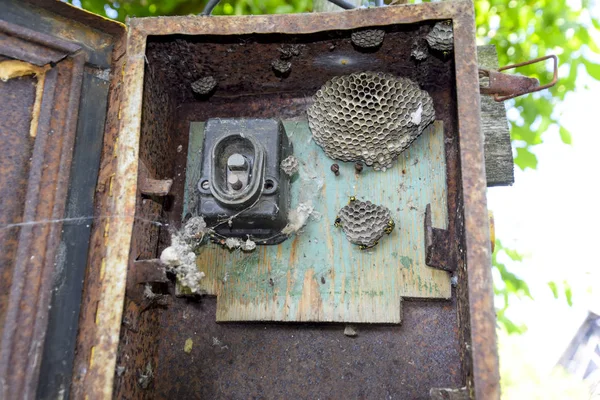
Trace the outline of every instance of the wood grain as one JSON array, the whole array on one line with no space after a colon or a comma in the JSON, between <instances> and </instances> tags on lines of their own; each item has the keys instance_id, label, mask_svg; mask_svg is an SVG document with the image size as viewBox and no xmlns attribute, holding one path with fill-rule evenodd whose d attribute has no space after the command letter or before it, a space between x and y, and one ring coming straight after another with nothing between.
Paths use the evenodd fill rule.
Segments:
<instances>
[{"instance_id":1,"label":"wood grain","mask_svg":"<svg viewBox=\"0 0 600 400\"><path fill-rule=\"evenodd\" d=\"M484 151L486 172L487 186L501 186L512 185L514 182L514 167L509 126L506 114L505 104L501 102L496 102L492 96L481 95L481 129L485 138L484 145ZM498 58L495 46L491 45L477 47L478 63L480 68L491 69L498 69Z\"/></svg>"}]
</instances>

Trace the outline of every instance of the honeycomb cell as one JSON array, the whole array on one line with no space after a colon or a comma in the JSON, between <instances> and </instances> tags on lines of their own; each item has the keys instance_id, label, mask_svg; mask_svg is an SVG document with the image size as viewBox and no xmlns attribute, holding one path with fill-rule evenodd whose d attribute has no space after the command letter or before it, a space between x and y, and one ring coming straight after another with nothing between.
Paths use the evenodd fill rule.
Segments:
<instances>
[{"instance_id":1,"label":"honeycomb cell","mask_svg":"<svg viewBox=\"0 0 600 400\"><path fill-rule=\"evenodd\" d=\"M206 76L195 81L195 82L191 83L191 87L194 92L200 95L207 95L217 86L217 82L215 78L211 76Z\"/></svg>"},{"instance_id":2,"label":"honeycomb cell","mask_svg":"<svg viewBox=\"0 0 600 400\"><path fill-rule=\"evenodd\" d=\"M373 204L369 201L364 201L355 200L350 202L339 211L336 224L342 227L344 234L351 243L368 248L375 246L384 234L390 234L395 225L391 217L390 210L383 206Z\"/></svg>"},{"instance_id":3,"label":"honeycomb cell","mask_svg":"<svg viewBox=\"0 0 600 400\"><path fill-rule=\"evenodd\" d=\"M436 23L430 33L426 36L426 40L430 47L435 50L442 51L453 51L453 29L451 21L444 21L442 22Z\"/></svg>"},{"instance_id":4,"label":"honeycomb cell","mask_svg":"<svg viewBox=\"0 0 600 400\"><path fill-rule=\"evenodd\" d=\"M385 30L375 29L369 29L365 30L357 31L351 34L351 40L354 45L361 48L372 48L380 46L383 42L385 34Z\"/></svg>"},{"instance_id":5,"label":"honeycomb cell","mask_svg":"<svg viewBox=\"0 0 600 400\"><path fill-rule=\"evenodd\" d=\"M435 118L433 102L429 94L408 78L399 78L389 74L374 72L363 72L344 76L335 77L326 83L313 97L314 102L307 111L310 128L315 141L330 158L350 162L363 162L377 170L384 170L391 167L397 156L411 144ZM376 87L381 85L382 95L375 98L368 91L369 83ZM391 152L387 147L388 142L403 144ZM353 90L351 85L356 85L357 89Z\"/></svg>"},{"instance_id":6,"label":"honeycomb cell","mask_svg":"<svg viewBox=\"0 0 600 400\"><path fill-rule=\"evenodd\" d=\"M295 156L291 155L281 161L280 167L288 176L292 176L296 173L297 173L299 168L299 164L298 160Z\"/></svg>"}]
</instances>

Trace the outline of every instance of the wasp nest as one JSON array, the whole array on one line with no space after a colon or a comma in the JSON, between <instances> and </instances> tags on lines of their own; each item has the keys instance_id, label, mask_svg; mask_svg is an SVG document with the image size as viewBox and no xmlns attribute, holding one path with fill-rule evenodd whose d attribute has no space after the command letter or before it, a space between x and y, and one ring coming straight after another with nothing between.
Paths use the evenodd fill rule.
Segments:
<instances>
[{"instance_id":1,"label":"wasp nest","mask_svg":"<svg viewBox=\"0 0 600 400\"><path fill-rule=\"evenodd\" d=\"M289 176L292 176L298 171L299 167L298 159L294 156L290 155L282 161L280 165L282 170Z\"/></svg>"},{"instance_id":2,"label":"wasp nest","mask_svg":"<svg viewBox=\"0 0 600 400\"><path fill-rule=\"evenodd\" d=\"M354 45L361 48L372 48L380 46L382 44L385 34L385 30L373 29L364 30L351 33L351 40Z\"/></svg>"},{"instance_id":3,"label":"wasp nest","mask_svg":"<svg viewBox=\"0 0 600 400\"><path fill-rule=\"evenodd\" d=\"M426 59L428 57L428 53L427 42L424 38L421 37L414 40L412 44L411 52L411 56L417 60L417 61L421 61Z\"/></svg>"},{"instance_id":4,"label":"wasp nest","mask_svg":"<svg viewBox=\"0 0 600 400\"><path fill-rule=\"evenodd\" d=\"M207 76L199 79L192 83L191 86L193 91L198 94L203 95L209 94L217 85L217 82L215 78L211 76Z\"/></svg>"},{"instance_id":5,"label":"wasp nest","mask_svg":"<svg viewBox=\"0 0 600 400\"><path fill-rule=\"evenodd\" d=\"M442 51L453 51L453 30L452 23L448 21L436 23L431 31L426 37L427 42L432 49Z\"/></svg>"},{"instance_id":6,"label":"wasp nest","mask_svg":"<svg viewBox=\"0 0 600 400\"><path fill-rule=\"evenodd\" d=\"M291 70L292 64L291 62L280 59L275 59L277 60L272 61L271 65L273 69L277 72L281 74L285 74Z\"/></svg>"},{"instance_id":7,"label":"wasp nest","mask_svg":"<svg viewBox=\"0 0 600 400\"><path fill-rule=\"evenodd\" d=\"M393 75L373 72L365 72L335 77L325 84L314 96L314 103L308 110L309 125L315 142L321 146L329 157L344 161L361 161L377 170L384 170L392 165L393 160L414 141L435 118L432 99L426 91L420 90L417 84L407 78L398 78Z\"/></svg>"},{"instance_id":8,"label":"wasp nest","mask_svg":"<svg viewBox=\"0 0 600 400\"><path fill-rule=\"evenodd\" d=\"M351 243L359 245L362 248L369 248L375 246L383 235L391 233L394 227L394 222L391 217L390 210L383 206L376 205L368 201L351 200L348 205L344 206L339 212L336 221L336 225L341 226L347 238Z\"/></svg>"}]
</instances>

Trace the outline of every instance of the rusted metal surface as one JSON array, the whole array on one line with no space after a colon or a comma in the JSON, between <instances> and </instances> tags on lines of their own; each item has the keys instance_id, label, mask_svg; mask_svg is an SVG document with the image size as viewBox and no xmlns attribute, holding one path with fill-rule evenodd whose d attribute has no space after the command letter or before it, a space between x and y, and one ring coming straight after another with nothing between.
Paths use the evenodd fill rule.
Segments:
<instances>
[{"instance_id":1,"label":"rusted metal surface","mask_svg":"<svg viewBox=\"0 0 600 400\"><path fill-rule=\"evenodd\" d=\"M75 54L59 63L46 73L45 82L36 135L32 145L26 195L20 199L24 204L21 216L19 235L14 258L10 261L13 265L10 292L3 326L0 353L0 375L1 379L0 398L30 398L35 395L47 320L48 304L54 266L54 261L61 229L60 221L64 214L66 195L69 179L69 170L76 125L84 59L82 55Z\"/></svg>"},{"instance_id":2,"label":"rusted metal surface","mask_svg":"<svg viewBox=\"0 0 600 400\"><path fill-rule=\"evenodd\" d=\"M103 68L110 67L114 32L122 28L121 24L107 20L58 1L38 0L25 1L19 0L2 0L2 19L38 32L42 35L47 35L63 41L77 43L86 56L86 63Z\"/></svg>"},{"instance_id":3,"label":"rusted metal surface","mask_svg":"<svg viewBox=\"0 0 600 400\"><path fill-rule=\"evenodd\" d=\"M137 284L156 283L168 283L169 281L167 277L165 265L162 264L159 259L152 259L148 260L138 260L133 263L130 273L133 277L133 281Z\"/></svg>"},{"instance_id":4,"label":"rusted metal surface","mask_svg":"<svg viewBox=\"0 0 600 400\"><path fill-rule=\"evenodd\" d=\"M173 182L172 179L153 179L150 177L150 173L144 163L140 161L139 164L139 178L138 183L140 192L145 195L152 196L160 196L158 197L166 196L169 192Z\"/></svg>"},{"instance_id":5,"label":"rusted metal surface","mask_svg":"<svg viewBox=\"0 0 600 400\"><path fill-rule=\"evenodd\" d=\"M500 395L499 374L496 337L496 320L493 299L491 268L491 258L487 212L485 167L483 153L483 138L480 132L479 103L479 96L474 95L479 90L478 71L474 36L475 28L472 4L464 5L453 22L455 45L456 83L456 94L458 109L462 203L464 219L464 247L467 272L469 306L470 346L474 394L476 399L498 399Z\"/></svg>"},{"instance_id":6,"label":"rusted metal surface","mask_svg":"<svg viewBox=\"0 0 600 400\"><path fill-rule=\"evenodd\" d=\"M149 363L155 369L158 362L158 350L159 342L156 335L162 328L155 312L161 313L166 299L160 295L156 298L149 298L144 291L146 284L151 284L152 289L158 292L166 287L162 282L148 282L142 283L130 274L127 278L127 296L125 303L124 317L135 325L135 329L123 329L121 333L116 365L124 369L122 375L115 375L114 398L141 398L152 397L152 391L144 388L138 381L139 375L144 373ZM148 65L144 79L145 88L142 99L142 117L140 130L140 157L138 165L138 173L140 180L145 176L163 177L171 175L177 147L174 143L175 135L173 128L176 114L173 99L169 94L168 83L154 65ZM159 255L158 249L161 232L169 236L169 228L153 221L164 222L164 209L168 208L167 198L149 200L142 196L144 188L139 184L136 202L136 219L134 224L131 248L131 258L144 260ZM135 262L129 267L135 271L140 261ZM144 279L152 278L147 275Z\"/></svg>"},{"instance_id":7,"label":"rusted metal surface","mask_svg":"<svg viewBox=\"0 0 600 400\"><path fill-rule=\"evenodd\" d=\"M237 323L219 324L215 322L216 298L204 298L198 302L176 298L168 311L153 311L161 316L161 340L157 364L153 364L156 376L148 390L154 393L154 398L302 398L357 399L361 398L428 399L430 387L461 387L461 376L457 337L455 303L448 302L405 301L402 326L370 325L355 325L357 337L344 336L344 324L243 324ZM188 338L194 342L190 354L184 352L184 344Z\"/></svg>"},{"instance_id":8,"label":"rusted metal surface","mask_svg":"<svg viewBox=\"0 0 600 400\"><path fill-rule=\"evenodd\" d=\"M100 348L99 355L92 360L101 335L105 334L104 326L96 325L96 311L105 285L111 285L110 277L105 279L107 273L106 269L107 247L110 236L109 216L120 222L123 212L114 208L113 199L115 195L113 180L117 169L117 145L119 136L120 116L119 112L122 98L123 73L125 66L125 39L124 30L114 38L114 51L112 55L113 64L110 85L101 161L95 196L95 215L89 247L89 253L79 320L79 326L73 371L73 378L70 389L70 397L76 399L91 398L109 398L112 391L112 379L109 387L105 385L105 374L98 378L93 367L98 365L103 365L106 349ZM109 332L120 327L120 321L116 321L116 326L107 326ZM100 379L100 384L94 384L93 381ZM124 285L115 290L125 290ZM113 354L117 345L115 340Z\"/></svg>"},{"instance_id":9,"label":"rusted metal surface","mask_svg":"<svg viewBox=\"0 0 600 400\"><path fill-rule=\"evenodd\" d=\"M554 55L550 55L524 62L503 67L496 71L484 69L479 69L479 76L489 78L489 86L480 87L480 93L494 96L495 101L500 102L523 95L536 92L547 89L555 85L558 80L558 58ZM519 75L508 75L501 72L513 69L547 60L548 59L553 59L553 77L550 82L541 86L539 82L536 78L531 78Z\"/></svg>"},{"instance_id":10,"label":"rusted metal surface","mask_svg":"<svg viewBox=\"0 0 600 400\"><path fill-rule=\"evenodd\" d=\"M424 220L425 232L425 243L426 249L425 261L426 265L437 268L449 271L455 271L457 266L453 257L454 253L452 250L453 240L448 230L444 229L436 228L432 226L431 210L431 206L429 203L426 208Z\"/></svg>"},{"instance_id":11,"label":"rusted metal surface","mask_svg":"<svg viewBox=\"0 0 600 400\"><path fill-rule=\"evenodd\" d=\"M29 135L29 123L35 99L36 85L36 79L30 76L0 82L0 96L3 100L0 110L0 145L2 152L0 159L0 188L6 193L11 193L11 196L4 196L0 210L0 263L1 267L0 272L0 326L4 326L4 321L8 304L8 299L15 265L14 260L16 253L20 228L17 224L23 222L24 198L27 190L27 181L29 174L29 161L35 140Z\"/></svg>"},{"instance_id":12,"label":"rusted metal surface","mask_svg":"<svg viewBox=\"0 0 600 400\"><path fill-rule=\"evenodd\" d=\"M463 378L449 383L446 387L460 387L473 372L474 390L478 398L497 398L499 394L491 285L489 273L489 241L485 215L485 176L481 182L483 170L483 155L478 126L478 97L473 95L478 90L472 5L469 1L350 11L339 14L267 16L202 19L202 24L194 17L158 18L132 21L127 54L127 66L121 90L128 95L121 107L121 131L115 148L112 180L103 187L112 189L111 195L103 199L103 210L125 216L116 223L107 222L104 235L96 238L107 240L94 250L104 256L104 279L99 279L95 270L87 283L95 303L88 303L84 319L79 369L82 379L74 384L74 394L95 397L111 397L124 291L133 220L130 216L138 200L136 187L138 152L146 39L148 35L247 35L277 33L286 34L348 30L366 26L383 26L431 20L452 19L454 23L456 58L456 81L451 72L441 74L434 68L428 71L414 67L405 69L425 80L428 73L439 75L427 89L433 93L437 113L443 116L447 137L448 189L451 194L448 203L452 216L448 229L454 238L461 242L463 222L468 232L463 247L454 246L459 265L463 266L466 259L470 273L459 284L465 285L468 279L469 286L450 307L451 315L458 308L459 323L452 326L460 340L451 341L463 359ZM127 323L135 328L122 330L120 357L133 357L135 365L117 381L116 392L148 396L148 392L132 386L149 361L154 369L160 369L154 348L159 330L157 314L172 316L171 312L152 310L143 313L134 302L126 301L125 318L134 318L136 322ZM213 117L231 113L256 115L275 112L272 101L261 101L251 87L231 86L228 91L235 93L234 98L212 97L211 112ZM166 388L149 387L171 394L178 385L199 389L210 388L211 377L191 384L188 364L177 367L181 357L178 353L177 359L161 363L174 374L182 374L179 381L159 380ZM284 81L267 95L282 100L278 105L288 104L304 110L313 87L306 88L303 95L281 93L280 89L288 84ZM194 100L191 95L167 84L172 90L171 95L177 102ZM159 325L164 329L184 329L178 321L166 320ZM198 103L190 107L197 116L206 116L206 107ZM463 343L472 344L474 369L470 368L470 357ZM195 77L166 73L174 79L191 80ZM443 386L439 380L418 393L427 394L432 386ZM458 98L458 119L455 111L454 84ZM255 347L246 342L238 342L246 346L245 350L254 352ZM178 182L175 174L171 191L176 193ZM470 310L466 311L465 294L469 294ZM246 336L252 328L246 325L240 335ZM262 82L262 76L253 76L252 82ZM314 366L315 357L303 367ZM416 366L429 365L424 358ZM388 54L389 59L398 59L398 54ZM397 379L402 375L395 374L387 380ZM157 249L147 257L157 257ZM314 79L309 85L322 85ZM137 257L132 245L132 260ZM425 313L428 305L419 304ZM296 113L282 108L282 113ZM447 77L446 83L440 83L442 77ZM289 380L290 388L297 381ZM161 349L169 343L164 339ZM464 203L464 215L459 211ZM170 221L176 223L175 213ZM402 74L400 67L394 73ZM411 325L419 326L416 319ZM377 343L377 336L370 339ZM188 309L194 306L185 303ZM299 327L284 327L289 330Z\"/></svg>"},{"instance_id":13,"label":"rusted metal surface","mask_svg":"<svg viewBox=\"0 0 600 400\"><path fill-rule=\"evenodd\" d=\"M81 47L74 43L58 39L54 37L4 21L0 20L0 53L4 55L12 58L29 62L39 66L58 62L70 54L79 50Z\"/></svg>"}]
</instances>

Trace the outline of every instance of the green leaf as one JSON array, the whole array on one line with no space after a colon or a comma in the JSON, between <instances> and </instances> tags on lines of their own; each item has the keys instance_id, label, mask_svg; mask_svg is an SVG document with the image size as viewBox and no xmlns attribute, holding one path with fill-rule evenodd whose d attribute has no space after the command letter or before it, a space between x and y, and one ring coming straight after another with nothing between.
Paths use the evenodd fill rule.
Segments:
<instances>
[{"instance_id":1,"label":"green leaf","mask_svg":"<svg viewBox=\"0 0 600 400\"><path fill-rule=\"evenodd\" d=\"M514 160L515 164L524 171L527 168L536 169L538 161L536 156L527 148L522 147L517 149L517 155Z\"/></svg>"},{"instance_id":2,"label":"green leaf","mask_svg":"<svg viewBox=\"0 0 600 400\"><path fill-rule=\"evenodd\" d=\"M552 281L551 281L547 283L552 292L555 299L558 299L559 295L558 293L558 289L556 283Z\"/></svg>"},{"instance_id":3,"label":"green leaf","mask_svg":"<svg viewBox=\"0 0 600 400\"><path fill-rule=\"evenodd\" d=\"M596 64L591 62L587 60L584 60L583 62L585 66L587 73L592 77L597 80L600 80L600 64Z\"/></svg>"},{"instance_id":4,"label":"green leaf","mask_svg":"<svg viewBox=\"0 0 600 400\"><path fill-rule=\"evenodd\" d=\"M505 248L503 250L512 260L517 261L522 261L524 257L517 250Z\"/></svg>"},{"instance_id":5,"label":"green leaf","mask_svg":"<svg viewBox=\"0 0 600 400\"><path fill-rule=\"evenodd\" d=\"M560 137L563 143L570 145L572 144L572 136L570 132L565 128L562 125L559 129Z\"/></svg>"},{"instance_id":6,"label":"green leaf","mask_svg":"<svg viewBox=\"0 0 600 400\"><path fill-rule=\"evenodd\" d=\"M570 286L567 281L563 281L564 291L565 297L568 304L571 307L573 303L572 302L572 290Z\"/></svg>"}]
</instances>

